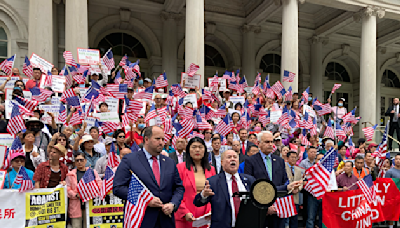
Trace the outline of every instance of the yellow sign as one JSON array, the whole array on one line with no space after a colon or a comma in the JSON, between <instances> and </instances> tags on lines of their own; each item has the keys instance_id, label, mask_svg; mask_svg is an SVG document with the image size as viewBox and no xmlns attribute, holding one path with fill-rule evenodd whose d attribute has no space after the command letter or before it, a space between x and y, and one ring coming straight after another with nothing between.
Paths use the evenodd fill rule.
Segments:
<instances>
[{"instance_id":1,"label":"yellow sign","mask_svg":"<svg viewBox=\"0 0 400 228\"><path fill-rule=\"evenodd\" d=\"M124 201L114 195L110 192L103 201L97 197L91 200L86 203L87 227L90 228L123 228Z\"/></svg>"}]
</instances>

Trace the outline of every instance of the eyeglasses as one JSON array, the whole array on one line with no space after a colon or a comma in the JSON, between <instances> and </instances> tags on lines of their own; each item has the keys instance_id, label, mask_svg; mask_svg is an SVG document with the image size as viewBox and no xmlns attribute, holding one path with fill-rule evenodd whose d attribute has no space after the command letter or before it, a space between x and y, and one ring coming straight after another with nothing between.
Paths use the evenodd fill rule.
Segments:
<instances>
[{"instance_id":1,"label":"eyeglasses","mask_svg":"<svg viewBox=\"0 0 400 228\"><path fill-rule=\"evenodd\" d=\"M264 141L264 143L273 143L273 141Z\"/></svg>"},{"instance_id":2,"label":"eyeglasses","mask_svg":"<svg viewBox=\"0 0 400 228\"><path fill-rule=\"evenodd\" d=\"M84 162L86 160L84 159L77 159L74 161L79 162Z\"/></svg>"},{"instance_id":3,"label":"eyeglasses","mask_svg":"<svg viewBox=\"0 0 400 228\"><path fill-rule=\"evenodd\" d=\"M64 138L59 138L58 141L66 141L66 139Z\"/></svg>"},{"instance_id":4,"label":"eyeglasses","mask_svg":"<svg viewBox=\"0 0 400 228\"><path fill-rule=\"evenodd\" d=\"M118 136L118 138L125 138L125 136Z\"/></svg>"}]
</instances>

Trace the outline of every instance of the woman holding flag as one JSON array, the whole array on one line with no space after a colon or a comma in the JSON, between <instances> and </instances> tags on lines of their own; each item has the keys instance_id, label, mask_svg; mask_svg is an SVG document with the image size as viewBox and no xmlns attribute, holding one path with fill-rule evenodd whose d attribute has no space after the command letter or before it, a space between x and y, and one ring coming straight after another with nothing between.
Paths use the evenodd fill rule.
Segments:
<instances>
[{"instance_id":1,"label":"woman holding flag","mask_svg":"<svg viewBox=\"0 0 400 228\"><path fill-rule=\"evenodd\" d=\"M19 153L13 153L11 156L11 167L5 177L4 189L19 189L21 186L21 184L14 184L14 182L17 176L20 169L20 168L25 166L25 154ZM28 169L25 169L28 175L31 180L33 179L34 172ZM33 183L34 185L34 180Z\"/></svg>"}]
</instances>

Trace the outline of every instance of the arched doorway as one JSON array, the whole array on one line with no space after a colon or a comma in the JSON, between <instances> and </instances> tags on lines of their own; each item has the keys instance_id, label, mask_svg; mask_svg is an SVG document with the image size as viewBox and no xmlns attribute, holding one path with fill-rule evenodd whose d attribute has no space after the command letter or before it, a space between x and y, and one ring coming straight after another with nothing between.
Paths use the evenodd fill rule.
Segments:
<instances>
[{"instance_id":1,"label":"arched doorway","mask_svg":"<svg viewBox=\"0 0 400 228\"><path fill-rule=\"evenodd\" d=\"M347 68L342 62L333 61L328 63L325 69L325 78L327 79L324 83L324 98L328 98L335 83L343 85L331 96L332 106L335 106L339 98L343 98L346 100L344 105L349 112L349 108L353 109L353 95L352 90L351 77ZM320 102L326 102L325 100Z\"/></svg>"}]
</instances>

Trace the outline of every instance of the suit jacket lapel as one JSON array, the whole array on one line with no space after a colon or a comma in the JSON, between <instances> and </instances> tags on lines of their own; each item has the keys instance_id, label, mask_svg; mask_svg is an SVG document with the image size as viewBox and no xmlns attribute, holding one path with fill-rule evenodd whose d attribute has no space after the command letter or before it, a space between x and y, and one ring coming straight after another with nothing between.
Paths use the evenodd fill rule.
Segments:
<instances>
[{"instance_id":1,"label":"suit jacket lapel","mask_svg":"<svg viewBox=\"0 0 400 228\"><path fill-rule=\"evenodd\" d=\"M285 164L285 167L286 171L289 181L292 180L294 180L291 170L289 166L290 165Z\"/></svg>"},{"instance_id":2,"label":"suit jacket lapel","mask_svg":"<svg viewBox=\"0 0 400 228\"><path fill-rule=\"evenodd\" d=\"M160 154L159 156L160 160L159 159L160 167L160 188L162 185L164 180L165 174L167 170L165 156Z\"/></svg>"},{"instance_id":3,"label":"suit jacket lapel","mask_svg":"<svg viewBox=\"0 0 400 228\"><path fill-rule=\"evenodd\" d=\"M194 174L194 170L192 166L191 170L189 170L185 169L186 176L188 177L192 186L194 190L194 192L197 192L195 179Z\"/></svg>"},{"instance_id":4,"label":"suit jacket lapel","mask_svg":"<svg viewBox=\"0 0 400 228\"><path fill-rule=\"evenodd\" d=\"M242 176L244 175L239 174L240 178L241 178L242 182L245 187L247 191L250 191L250 183L247 177Z\"/></svg>"},{"instance_id":5,"label":"suit jacket lapel","mask_svg":"<svg viewBox=\"0 0 400 228\"><path fill-rule=\"evenodd\" d=\"M157 180L156 182L154 174L149 164L145 155L144 150L143 152L142 150L138 152L138 155L139 159L146 170L150 175L152 178L155 184L158 185Z\"/></svg>"},{"instance_id":6,"label":"suit jacket lapel","mask_svg":"<svg viewBox=\"0 0 400 228\"><path fill-rule=\"evenodd\" d=\"M220 186L222 189L222 191L225 195L226 200L230 206L230 197L228 188L226 180L226 177L224 172L222 172L219 176L219 182Z\"/></svg>"},{"instance_id":7,"label":"suit jacket lapel","mask_svg":"<svg viewBox=\"0 0 400 228\"><path fill-rule=\"evenodd\" d=\"M270 180L267 170L267 169L264 162L263 158L260 153L262 152L260 152L255 155L252 156L258 156L258 159L256 159L263 171L267 179Z\"/></svg>"}]
</instances>

